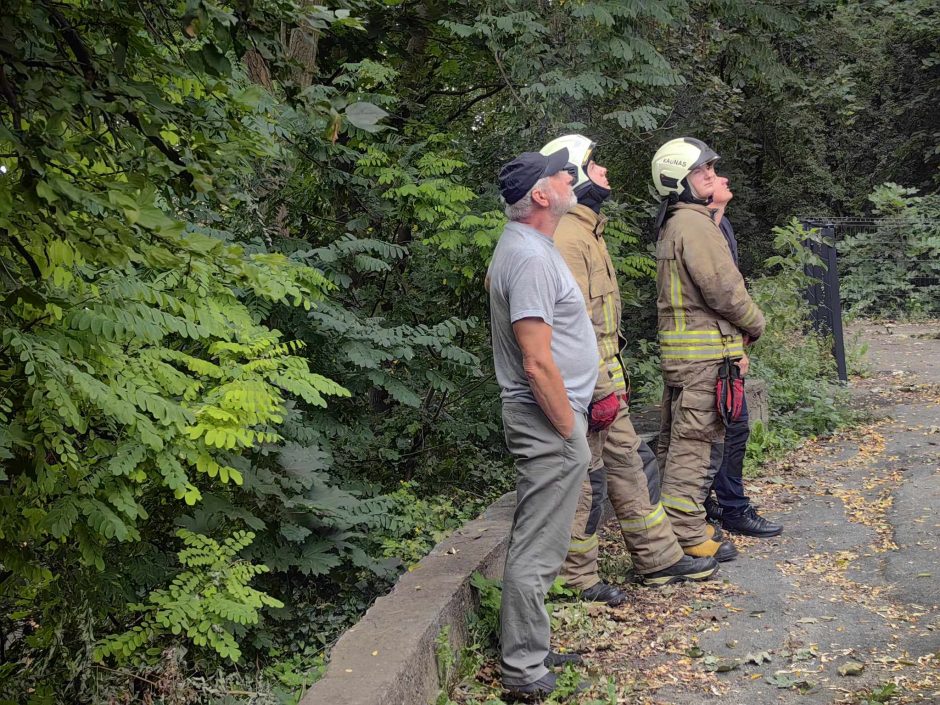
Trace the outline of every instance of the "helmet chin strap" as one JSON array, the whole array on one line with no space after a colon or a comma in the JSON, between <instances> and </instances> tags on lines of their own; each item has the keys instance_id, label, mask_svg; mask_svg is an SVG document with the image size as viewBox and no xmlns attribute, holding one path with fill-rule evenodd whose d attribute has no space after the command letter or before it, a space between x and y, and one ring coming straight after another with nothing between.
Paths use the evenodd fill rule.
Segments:
<instances>
[{"instance_id":1,"label":"helmet chin strap","mask_svg":"<svg viewBox=\"0 0 940 705\"><path fill-rule=\"evenodd\" d=\"M706 206L712 203L712 197L702 198L698 198L693 188L686 178L681 182L686 187L681 195L670 194L669 200L673 202L680 202Z\"/></svg>"},{"instance_id":2,"label":"helmet chin strap","mask_svg":"<svg viewBox=\"0 0 940 705\"><path fill-rule=\"evenodd\" d=\"M574 191L579 204L589 206L595 213L599 213L601 205L610 197L611 193L610 189L602 187L590 180Z\"/></svg>"},{"instance_id":3,"label":"helmet chin strap","mask_svg":"<svg viewBox=\"0 0 940 705\"><path fill-rule=\"evenodd\" d=\"M686 188L681 195L671 193L661 201L660 206L655 219L653 231L657 237L661 228L670 215L670 207L678 203L687 203L706 206L711 204L713 198L701 199L696 197L693 192L692 188L685 182Z\"/></svg>"}]
</instances>

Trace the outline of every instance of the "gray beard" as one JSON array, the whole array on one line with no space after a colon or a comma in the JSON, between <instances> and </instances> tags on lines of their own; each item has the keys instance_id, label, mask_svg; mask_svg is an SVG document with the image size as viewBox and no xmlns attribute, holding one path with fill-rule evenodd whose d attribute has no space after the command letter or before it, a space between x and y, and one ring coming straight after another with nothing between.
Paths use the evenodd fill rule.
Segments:
<instances>
[{"instance_id":1,"label":"gray beard","mask_svg":"<svg viewBox=\"0 0 940 705\"><path fill-rule=\"evenodd\" d=\"M569 199L566 201L559 199L552 198L550 205L550 210L553 216L561 217L577 205L577 198L573 192L572 192Z\"/></svg>"}]
</instances>

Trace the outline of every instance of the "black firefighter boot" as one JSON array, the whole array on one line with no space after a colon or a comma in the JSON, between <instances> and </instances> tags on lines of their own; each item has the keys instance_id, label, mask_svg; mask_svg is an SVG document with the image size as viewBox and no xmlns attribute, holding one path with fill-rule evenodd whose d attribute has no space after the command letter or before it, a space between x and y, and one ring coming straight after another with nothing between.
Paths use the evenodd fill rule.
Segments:
<instances>
[{"instance_id":1,"label":"black firefighter boot","mask_svg":"<svg viewBox=\"0 0 940 705\"><path fill-rule=\"evenodd\" d=\"M767 538L780 535L783 531L784 526L767 520L760 516L752 506L749 507L739 514L731 515L726 512L722 513L721 522L722 526L726 531L752 537Z\"/></svg>"},{"instance_id":2,"label":"black firefighter boot","mask_svg":"<svg viewBox=\"0 0 940 705\"><path fill-rule=\"evenodd\" d=\"M615 607L620 605L627 600L627 595L624 591L617 587L603 582L599 582L593 586L584 590L580 594L580 599L589 602L597 602L606 603L608 606Z\"/></svg>"}]
</instances>

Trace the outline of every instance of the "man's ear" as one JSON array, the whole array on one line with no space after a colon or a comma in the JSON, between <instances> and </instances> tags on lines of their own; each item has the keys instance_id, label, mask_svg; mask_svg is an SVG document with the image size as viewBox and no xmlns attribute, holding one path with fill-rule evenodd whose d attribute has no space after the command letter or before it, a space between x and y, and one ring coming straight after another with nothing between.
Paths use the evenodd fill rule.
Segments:
<instances>
[{"instance_id":1,"label":"man's ear","mask_svg":"<svg viewBox=\"0 0 940 705\"><path fill-rule=\"evenodd\" d=\"M541 207L550 207L550 199L543 186L532 190L532 201Z\"/></svg>"}]
</instances>

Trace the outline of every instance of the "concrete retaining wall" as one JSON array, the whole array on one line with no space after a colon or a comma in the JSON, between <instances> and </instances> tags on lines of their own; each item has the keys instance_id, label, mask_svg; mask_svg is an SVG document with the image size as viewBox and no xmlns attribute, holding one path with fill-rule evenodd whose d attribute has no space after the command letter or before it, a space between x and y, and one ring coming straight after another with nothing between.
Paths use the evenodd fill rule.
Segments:
<instances>
[{"instance_id":1,"label":"concrete retaining wall","mask_svg":"<svg viewBox=\"0 0 940 705\"><path fill-rule=\"evenodd\" d=\"M444 627L449 625L452 652L458 654L467 641L467 616L479 606L468 581L475 570L492 579L502 574L515 500L514 492L505 495L487 509L483 516L468 523L437 546L409 572L403 575L389 595L379 598L358 623L344 634L333 648L327 672L304 696L299 705L422 705L433 702L441 687L438 681L435 641Z\"/></svg>"}]
</instances>

